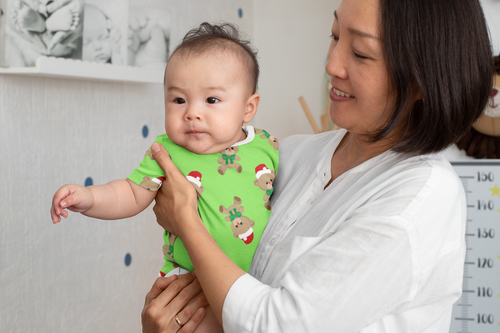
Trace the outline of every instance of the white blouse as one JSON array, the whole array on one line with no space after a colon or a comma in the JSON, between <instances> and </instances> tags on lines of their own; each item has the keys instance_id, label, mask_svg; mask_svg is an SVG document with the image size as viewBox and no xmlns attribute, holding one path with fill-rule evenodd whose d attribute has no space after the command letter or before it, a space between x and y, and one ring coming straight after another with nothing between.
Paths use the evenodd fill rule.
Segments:
<instances>
[{"instance_id":1,"label":"white blouse","mask_svg":"<svg viewBox=\"0 0 500 333\"><path fill-rule=\"evenodd\" d=\"M465 246L466 198L460 180L446 159L439 154L410 157L389 151L373 158L341 175L324 191L325 186L331 177L330 168L332 154L346 132L341 130L315 135L299 135L284 139L280 146L280 166L275 184L272 215L254 257L250 273L239 278L232 286L225 300L223 310L224 332L342 332L398 332L449 332L452 305L461 296Z\"/></svg>"}]
</instances>

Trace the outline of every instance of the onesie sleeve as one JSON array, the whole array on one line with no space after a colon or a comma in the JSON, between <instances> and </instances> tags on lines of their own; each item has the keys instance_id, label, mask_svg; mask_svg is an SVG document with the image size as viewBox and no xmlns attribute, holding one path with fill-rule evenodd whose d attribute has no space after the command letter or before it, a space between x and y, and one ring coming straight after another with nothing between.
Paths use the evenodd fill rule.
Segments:
<instances>
[{"instance_id":1,"label":"onesie sleeve","mask_svg":"<svg viewBox=\"0 0 500 333\"><path fill-rule=\"evenodd\" d=\"M148 148L141 163L128 177L131 181L151 191L157 191L160 187L164 179L164 173L157 163L153 158L151 148ZM158 142L165 146L163 141L163 136L159 136L154 142Z\"/></svg>"}]
</instances>

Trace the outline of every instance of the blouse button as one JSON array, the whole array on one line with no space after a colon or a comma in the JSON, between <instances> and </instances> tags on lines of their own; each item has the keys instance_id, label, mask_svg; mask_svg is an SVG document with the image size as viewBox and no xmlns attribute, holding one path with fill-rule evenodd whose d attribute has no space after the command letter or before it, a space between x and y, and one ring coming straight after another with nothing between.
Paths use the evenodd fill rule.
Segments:
<instances>
[{"instance_id":1,"label":"blouse button","mask_svg":"<svg viewBox=\"0 0 500 333\"><path fill-rule=\"evenodd\" d=\"M275 245L277 241L277 237L275 236L273 237L272 237L269 243L271 246Z\"/></svg>"}]
</instances>

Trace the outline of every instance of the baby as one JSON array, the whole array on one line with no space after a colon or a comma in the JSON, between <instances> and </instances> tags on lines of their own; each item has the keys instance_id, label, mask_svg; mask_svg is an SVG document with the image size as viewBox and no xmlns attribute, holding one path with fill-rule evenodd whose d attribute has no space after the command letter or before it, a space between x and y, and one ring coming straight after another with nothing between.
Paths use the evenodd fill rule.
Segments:
<instances>
[{"instance_id":1,"label":"baby","mask_svg":"<svg viewBox=\"0 0 500 333\"><path fill-rule=\"evenodd\" d=\"M90 4L86 4L84 12L84 20L83 43L82 60L87 61L101 63L111 63L117 65L122 65L123 63L120 53L121 34L120 30L112 28L112 22L104 13L104 12L95 6Z\"/></svg>"},{"instance_id":2,"label":"baby","mask_svg":"<svg viewBox=\"0 0 500 333\"><path fill-rule=\"evenodd\" d=\"M241 39L235 27L229 24L217 26L205 23L189 32L171 56L165 72L164 92L165 100L165 134L158 136L156 140L166 148L174 163L193 185L198 195L199 213L207 228L223 251L240 267L248 272L255 251L270 215L271 207L269 202L279 161L277 139L266 132L243 124L251 120L256 113L260 98L256 91L259 71L256 56L246 40ZM141 163L126 179L115 180L103 185L85 187L71 184L61 187L54 195L51 210L52 223L61 222L61 216L68 217L66 209L99 219L119 219L133 216L148 207L153 200L164 179L164 174L148 150ZM160 274L164 276L190 271L194 269L182 242L175 235L165 232L163 250L165 262Z\"/></svg>"}]
</instances>

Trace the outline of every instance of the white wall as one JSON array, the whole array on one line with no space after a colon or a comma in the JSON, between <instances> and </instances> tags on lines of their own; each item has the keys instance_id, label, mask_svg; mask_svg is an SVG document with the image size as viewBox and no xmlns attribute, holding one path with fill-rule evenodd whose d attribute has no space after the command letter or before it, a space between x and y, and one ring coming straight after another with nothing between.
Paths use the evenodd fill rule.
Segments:
<instances>
[{"instance_id":1,"label":"white wall","mask_svg":"<svg viewBox=\"0 0 500 333\"><path fill-rule=\"evenodd\" d=\"M500 54L500 1L496 0L480 0L488 26L494 54L496 56Z\"/></svg>"},{"instance_id":2,"label":"white wall","mask_svg":"<svg viewBox=\"0 0 500 333\"><path fill-rule=\"evenodd\" d=\"M255 121L256 126L264 128L274 135L281 139L293 134L302 133L314 133L298 101L298 97L303 96L308 104L320 129L319 116L325 112L326 105L325 80L325 72L326 56L330 42L331 26L333 22L333 12L342 1L338 0L291 1L284 0L254 0L254 41L259 50L259 57L261 68L261 78L260 83L261 103Z\"/></svg>"},{"instance_id":3,"label":"white wall","mask_svg":"<svg viewBox=\"0 0 500 333\"><path fill-rule=\"evenodd\" d=\"M127 176L137 164L156 135L163 133L163 97L162 86L28 77L0 74L0 171L6 180L0 191L0 332L140 332L140 312L144 299L162 264L162 233L150 209L135 218L118 221L100 221L73 214L58 225L53 226L48 214L53 192L64 183L84 184L86 178L91 177L95 185ZM262 103L254 123L282 138L295 133L312 133L297 100L303 94L318 118L323 111L321 92L330 25L336 1L192 0L131 0L146 6L160 6L171 11L178 21L171 34L174 44L191 28L203 21L226 20L237 24L252 37L259 50L262 73L260 84ZM149 134L145 139L142 135L142 126L148 126ZM126 255L132 256L131 265L125 265ZM240 7L244 13L242 19L237 15Z\"/></svg>"},{"instance_id":4,"label":"white wall","mask_svg":"<svg viewBox=\"0 0 500 333\"><path fill-rule=\"evenodd\" d=\"M161 85L151 85L27 77L0 74L0 173L8 179L0 189L0 332L140 332L140 316L145 296L163 263L162 246L162 230L156 223L151 210L131 219L119 221L98 221L74 214L56 226L51 223L49 212L52 195L64 183L84 184L86 178L91 177L96 185L118 178L125 178L142 159L144 153L157 135L163 133L163 91ZM227 20L239 24L245 31L253 30L253 2L249 0L164 0L158 1L138 0L140 4L158 6L171 10L178 20L172 37L174 44L191 28L206 20L211 21ZM147 138L142 137L142 128L146 125L150 130ZM127 254L132 258L130 266L124 265ZM243 17L239 18L237 11L243 9Z\"/></svg>"}]
</instances>

